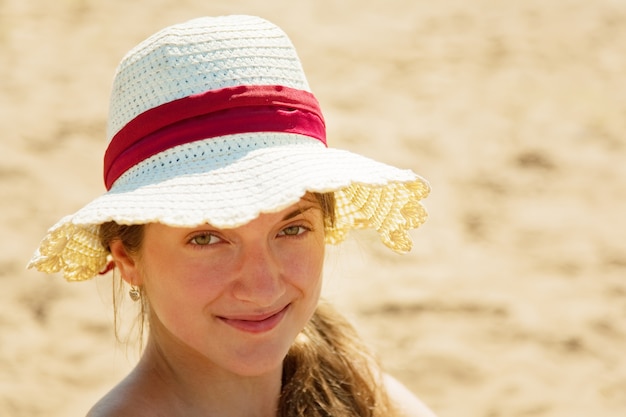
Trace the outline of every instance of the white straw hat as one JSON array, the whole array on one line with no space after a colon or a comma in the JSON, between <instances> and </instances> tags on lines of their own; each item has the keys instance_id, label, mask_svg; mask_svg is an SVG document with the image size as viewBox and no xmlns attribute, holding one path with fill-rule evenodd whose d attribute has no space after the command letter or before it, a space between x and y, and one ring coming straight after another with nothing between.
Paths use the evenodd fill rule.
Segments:
<instances>
[{"instance_id":1,"label":"white straw hat","mask_svg":"<svg viewBox=\"0 0 626 417\"><path fill-rule=\"evenodd\" d=\"M52 274L61 270L68 281L91 279L107 265L108 250L100 244L99 227L104 222L115 221L121 224L143 224L153 222L190 227L205 223L221 228L237 227L256 218L260 213L278 211L296 202L307 192L334 192L336 201L336 224L327 234L327 243L338 243L351 228L374 228L384 243L397 252L410 251L411 241L407 231L423 223L427 215L419 201L429 194L429 183L411 171L399 169L352 153L326 147L324 121L317 101L310 90L295 49L283 31L266 20L250 16L225 16L196 19L166 28L139 44L124 57L117 70L112 91L107 135L110 142L105 157L105 181L108 191L72 215L65 217L50 229L28 265Z\"/></svg>"}]
</instances>

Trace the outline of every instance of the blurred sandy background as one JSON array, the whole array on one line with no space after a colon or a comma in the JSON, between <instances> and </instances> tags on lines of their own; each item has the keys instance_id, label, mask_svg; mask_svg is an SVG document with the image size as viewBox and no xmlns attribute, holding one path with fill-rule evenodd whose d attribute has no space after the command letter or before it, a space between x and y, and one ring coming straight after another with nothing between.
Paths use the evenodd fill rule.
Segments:
<instances>
[{"instance_id":1,"label":"blurred sandy background","mask_svg":"<svg viewBox=\"0 0 626 417\"><path fill-rule=\"evenodd\" d=\"M370 234L359 235L329 255L327 297L337 302L378 350L387 368L409 386L442 417L626 417L626 21L626 0L506 0L192 1L0 0L0 416L80 416L127 372L137 355L114 342L108 278L73 285L23 268L47 228L102 192L101 167L109 89L115 67L126 50L161 27L201 15L245 13L262 15L283 27L297 46L313 87L325 110L332 146L347 148L419 172L430 180L434 190L427 203L432 218L415 235L415 249L403 258L373 244Z\"/></svg>"}]
</instances>

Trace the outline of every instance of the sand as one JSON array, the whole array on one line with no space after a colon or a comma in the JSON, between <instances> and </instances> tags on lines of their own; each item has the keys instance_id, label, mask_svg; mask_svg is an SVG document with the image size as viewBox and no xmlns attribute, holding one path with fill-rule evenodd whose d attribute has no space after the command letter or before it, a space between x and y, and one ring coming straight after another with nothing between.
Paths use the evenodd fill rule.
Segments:
<instances>
[{"instance_id":1,"label":"sand","mask_svg":"<svg viewBox=\"0 0 626 417\"><path fill-rule=\"evenodd\" d=\"M354 320L365 338L377 349L385 366L443 417L616 417L626 415L626 114L626 2L621 0L436 1L409 0L369 1L191 1L1 0L0 5L0 213L0 416L80 416L130 369L137 357L135 349L117 345L113 333L109 278L71 284L24 268L46 229L102 192L101 169L109 91L115 66L126 51L160 27L201 15L236 13L260 14L282 26L296 43L313 88L326 112L331 146L350 149L421 173L434 189L426 204L432 216L414 235L415 249L404 257L388 252L368 234L358 234L328 255L326 295Z\"/></svg>"}]
</instances>

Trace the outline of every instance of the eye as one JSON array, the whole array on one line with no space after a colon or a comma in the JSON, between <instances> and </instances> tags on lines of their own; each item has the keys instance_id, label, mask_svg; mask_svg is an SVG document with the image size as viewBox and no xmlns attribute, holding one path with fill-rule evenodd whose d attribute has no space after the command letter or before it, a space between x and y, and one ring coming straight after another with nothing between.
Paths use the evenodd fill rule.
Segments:
<instances>
[{"instance_id":1,"label":"eye","mask_svg":"<svg viewBox=\"0 0 626 417\"><path fill-rule=\"evenodd\" d=\"M280 233L279 231L279 235L286 236L297 236L302 234L310 230L310 229L307 228L303 226L297 225L293 225L295 226L291 226L284 228Z\"/></svg>"},{"instance_id":2,"label":"eye","mask_svg":"<svg viewBox=\"0 0 626 417\"><path fill-rule=\"evenodd\" d=\"M211 245L220 242L221 240L219 237L211 233L201 233L194 236L190 239L190 243L194 245L203 246Z\"/></svg>"}]
</instances>

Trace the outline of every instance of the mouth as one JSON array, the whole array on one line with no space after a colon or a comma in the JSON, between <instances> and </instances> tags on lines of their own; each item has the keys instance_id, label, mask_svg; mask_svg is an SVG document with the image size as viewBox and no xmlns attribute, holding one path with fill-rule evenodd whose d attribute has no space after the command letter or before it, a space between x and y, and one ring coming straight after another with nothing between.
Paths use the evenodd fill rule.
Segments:
<instances>
[{"instance_id":1,"label":"mouth","mask_svg":"<svg viewBox=\"0 0 626 417\"><path fill-rule=\"evenodd\" d=\"M286 314L291 304L288 304L280 310L256 315L246 315L231 317L218 316L218 319L227 325L241 331L256 334L268 332L278 326Z\"/></svg>"}]
</instances>

